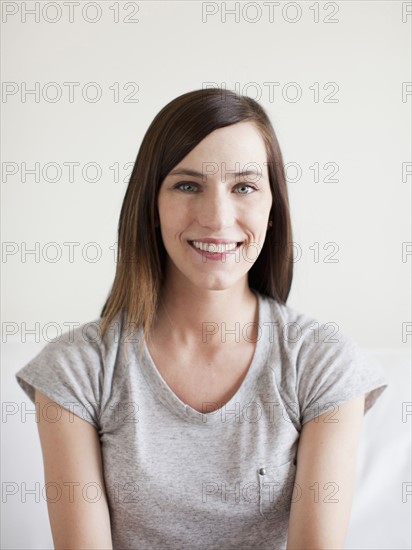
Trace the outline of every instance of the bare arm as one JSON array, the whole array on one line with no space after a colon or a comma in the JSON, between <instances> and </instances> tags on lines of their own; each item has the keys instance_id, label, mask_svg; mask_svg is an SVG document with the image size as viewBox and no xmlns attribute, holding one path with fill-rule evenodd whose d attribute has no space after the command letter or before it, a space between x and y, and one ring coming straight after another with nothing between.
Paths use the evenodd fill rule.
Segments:
<instances>
[{"instance_id":1,"label":"bare arm","mask_svg":"<svg viewBox=\"0 0 412 550\"><path fill-rule=\"evenodd\" d=\"M327 412L308 422L303 426L300 438L297 459L297 469L295 482L301 490L301 496L292 502L288 535L287 550L315 549L320 550L343 549L350 516L354 488L358 445L364 411L364 395L339 406L338 411L332 416ZM339 421L333 423L333 418Z\"/></svg>"},{"instance_id":2,"label":"bare arm","mask_svg":"<svg viewBox=\"0 0 412 550\"><path fill-rule=\"evenodd\" d=\"M36 390L35 399L39 404L38 428L43 456L45 483L51 483L47 491L48 510L55 549L112 549L110 519L104 483L99 436L94 426L79 416L73 414ZM53 415L55 407L61 411L60 418L55 422L44 419ZM49 414L42 414L49 402L55 403L53 409L49 408ZM100 487L100 498L95 501L98 487ZM87 490L86 484L91 484Z\"/></svg>"}]
</instances>

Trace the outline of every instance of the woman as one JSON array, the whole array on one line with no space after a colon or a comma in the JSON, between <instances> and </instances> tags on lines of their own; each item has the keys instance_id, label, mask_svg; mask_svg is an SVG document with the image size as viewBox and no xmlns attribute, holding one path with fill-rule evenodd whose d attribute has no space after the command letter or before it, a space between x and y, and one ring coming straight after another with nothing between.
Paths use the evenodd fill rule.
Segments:
<instances>
[{"instance_id":1,"label":"woman","mask_svg":"<svg viewBox=\"0 0 412 550\"><path fill-rule=\"evenodd\" d=\"M363 416L387 386L383 376L367 364L354 341L335 330L289 308L286 303L292 281L291 230L287 190L280 148L266 112L253 100L223 89L190 91L167 104L153 120L140 147L120 214L117 270L113 286L99 319L81 326L50 343L15 376L29 397L39 403L38 423L47 484L55 492L47 497L55 548L169 548L174 549L343 548L353 494L357 448ZM58 417L48 412L55 407Z\"/></svg>"}]
</instances>

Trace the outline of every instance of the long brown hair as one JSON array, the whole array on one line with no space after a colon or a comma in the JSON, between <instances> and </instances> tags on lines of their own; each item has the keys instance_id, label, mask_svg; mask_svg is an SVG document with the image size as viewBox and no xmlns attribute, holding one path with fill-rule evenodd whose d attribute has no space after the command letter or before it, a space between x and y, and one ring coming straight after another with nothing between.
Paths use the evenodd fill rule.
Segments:
<instances>
[{"instance_id":1,"label":"long brown hair","mask_svg":"<svg viewBox=\"0 0 412 550\"><path fill-rule=\"evenodd\" d=\"M126 312L126 326L143 327L145 340L147 339L154 317L165 270L166 251L163 244L158 223L157 201L160 185L171 170L210 133L217 129L245 121L252 121L260 131L266 147L269 179L272 196L272 205L269 218L273 221L268 230L262 250L248 273L249 286L285 305L290 290L293 273L293 263L291 255L292 232L287 189L282 154L274 131L266 112L255 100L221 88L196 90L186 93L169 102L154 118L141 143L122 205L118 228L118 248L116 272L112 288L101 312L102 322L101 328L103 336L111 321L120 313Z\"/></svg>"}]
</instances>

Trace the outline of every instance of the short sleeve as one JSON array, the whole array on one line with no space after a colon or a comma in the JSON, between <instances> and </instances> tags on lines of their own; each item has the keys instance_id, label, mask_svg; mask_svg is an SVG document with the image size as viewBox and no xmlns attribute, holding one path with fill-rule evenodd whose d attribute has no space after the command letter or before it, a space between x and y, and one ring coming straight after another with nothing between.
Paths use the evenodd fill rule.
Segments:
<instances>
[{"instance_id":1,"label":"short sleeve","mask_svg":"<svg viewBox=\"0 0 412 550\"><path fill-rule=\"evenodd\" d=\"M313 331L310 339L303 344L298 357L297 388L300 412L300 421L301 425L345 402L365 394L365 404L364 415L372 407L388 385L387 380L381 367L370 363L365 354L354 340L348 336L340 332L333 338L326 338L322 341L314 342Z\"/></svg>"},{"instance_id":2,"label":"short sleeve","mask_svg":"<svg viewBox=\"0 0 412 550\"><path fill-rule=\"evenodd\" d=\"M37 389L53 401L68 409L73 413L91 423L95 428L99 430L100 401L102 382L101 354L98 344L89 337L86 328L92 322L77 328L71 333L67 332L61 335L59 340L50 341L45 346L33 359L15 374L18 383L33 403L35 403L35 389Z\"/></svg>"}]
</instances>

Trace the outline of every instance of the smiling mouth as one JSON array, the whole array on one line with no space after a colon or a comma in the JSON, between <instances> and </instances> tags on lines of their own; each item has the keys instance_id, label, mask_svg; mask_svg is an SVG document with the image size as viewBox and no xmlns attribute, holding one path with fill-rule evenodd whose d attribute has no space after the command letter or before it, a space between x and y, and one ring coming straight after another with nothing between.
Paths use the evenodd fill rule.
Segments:
<instances>
[{"instance_id":1,"label":"smiling mouth","mask_svg":"<svg viewBox=\"0 0 412 550\"><path fill-rule=\"evenodd\" d=\"M225 243L207 243L200 241L188 241L191 246L197 250L200 250L209 253L221 254L223 253L232 252L239 248L243 243L243 241L239 242Z\"/></svg>"}]
</instances>

